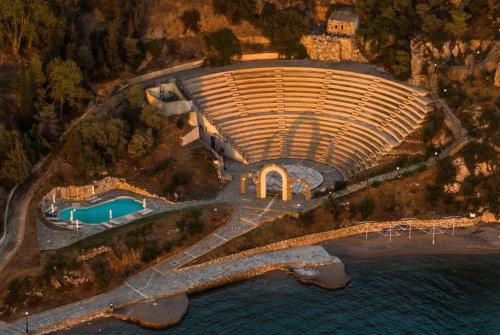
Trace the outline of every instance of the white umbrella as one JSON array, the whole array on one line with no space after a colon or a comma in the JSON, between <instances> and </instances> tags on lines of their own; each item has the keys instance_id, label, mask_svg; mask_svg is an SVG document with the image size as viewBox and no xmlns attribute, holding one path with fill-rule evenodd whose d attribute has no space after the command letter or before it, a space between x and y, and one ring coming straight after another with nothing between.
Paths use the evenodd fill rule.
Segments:
<instances>
[{"instance_id":1,"label":"white umbrella","mask_svg":"<svg viewBox=\"0 0 500 335\"><path fill-rule=\"evenodd\" d=\"M53 202L51 205L51 213L54 214L55 210Z\"/></svg>"},{"instance_id":2,"label":"white umbrella","mask_svg":"<svg viewBox=\"0 0 500 335\"><path fill-rule=\"evenodd\" d=\"M112 219L112 211L110 208L109 213L109 217L111 221Z\"/></svg>"},{"instance_id":3,"label":"white umbrella","mask_svg":"<svg viewBox=\"0 0 500 335\"><path fill-rule=\"evenodd\" d=\"M146 209L146 200L147 199L143 198L143 208Z\"/></svg>"}]
</instances>

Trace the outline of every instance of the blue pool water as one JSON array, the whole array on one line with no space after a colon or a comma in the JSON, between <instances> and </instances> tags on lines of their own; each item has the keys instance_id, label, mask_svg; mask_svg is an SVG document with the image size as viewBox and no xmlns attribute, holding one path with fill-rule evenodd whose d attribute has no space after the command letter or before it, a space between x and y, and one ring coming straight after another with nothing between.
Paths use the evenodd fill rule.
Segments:
<instances>
[{"instance_id":1,"label":"blue pool water","mask_svg":"<svg viewBox=\"0 0 500 335\"><path fill-rule=\"evenodd\" d=\"M486 255L448 255L432 256L428 255L389 257L366 259L345 259L346 269L353 281L347 288L333 292L313 286L302 285L286 274L272 274L190 296L188 312L180 324L170 329L159 331L143 329L133 324L113 319L102 319L83 324L57 333L61 335L79 335L94 334L175 335L236 334L241 335L266 334L284 334L288 335L317 334L382 334L398 335L409 334L426 335L430 334L491 335L500 335L500 254Z\"/></svg>"},{"instance_id":2,"label":"blue pool water","mask_svg":"<svg viewBox=\"0 0 500 335\"><path fill-rule=\"evenodd\" d=\"M60 218L64 220L70 220L70 213L73 209L73 219L90 224L99 224L110 220L109 211L112 210L112 218L117 218L140 210L143 208L141 203L132 198L122 197L93 206L84 208L64 208L59 214Z\"/></svg>"}]
</instances>

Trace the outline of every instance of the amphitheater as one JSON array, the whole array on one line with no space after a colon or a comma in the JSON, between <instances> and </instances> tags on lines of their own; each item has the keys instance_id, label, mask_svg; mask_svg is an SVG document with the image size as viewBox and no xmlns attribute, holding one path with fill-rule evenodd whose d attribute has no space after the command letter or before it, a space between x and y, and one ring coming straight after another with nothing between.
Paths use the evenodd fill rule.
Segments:
<instances>
[{"instance_id":1,"label":"amphitheater","mask_svg":"<svg viewBox=\"0 0 500 335\"><path fill-rule=\"evenodd\" d=\"M220 68L206 68L183 72L176 77L177 86L191 103L197 115L200 137L215 150L224 155L247 164L276 159L304 159L326 164L336 169L345 179L353 174L376 166L383 155L402 143L407 136L419 128L426 115L433 107L428 92L395 79L385 72L367 64L343 62L335 63L311 60L273 60L243 62Z\"/></svg>"}]
</instances>

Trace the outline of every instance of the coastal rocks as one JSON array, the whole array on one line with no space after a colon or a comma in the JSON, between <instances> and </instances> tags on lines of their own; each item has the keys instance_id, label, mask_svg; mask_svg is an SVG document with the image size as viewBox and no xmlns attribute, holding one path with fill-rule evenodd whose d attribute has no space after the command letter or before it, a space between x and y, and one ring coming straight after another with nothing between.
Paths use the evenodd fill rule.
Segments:
<instances>
[{"instance_id":1,"label":"coastal rocks","mask_svg":"<svg viewBox=\"0 0 500 335\"><path fill-rule=\"evenodd\" d=\"M157 301L133 304L119 308L113 311L112 316L118 319L135 323L145 328L158 329L164 329L178 324L182 319L187 311L188 305L188 297L185 293L176 295L156 300Z\"/></svg>"},{"instance_id":2,"label":"coastal rocks","mask_svg":"<svg viewBox=\"0 0 500 335\"><path fill-rule=\"evenodd\" d=\"M292 269L290 273L299 281L302 283L316 285L323 288L335 290L347 286L350 281L350 277L346 275L344 263L337 258L332 263L319 266L311 267L296 268Z\"/></svg>"}]
</instances>

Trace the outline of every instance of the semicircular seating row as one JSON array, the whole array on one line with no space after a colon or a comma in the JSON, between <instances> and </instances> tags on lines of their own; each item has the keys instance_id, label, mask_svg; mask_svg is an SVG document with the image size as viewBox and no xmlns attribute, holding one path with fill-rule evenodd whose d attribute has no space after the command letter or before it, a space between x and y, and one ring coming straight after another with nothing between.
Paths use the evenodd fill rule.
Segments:
<instances>
[{"instance_id":1,"label":"semicircular seating row","mask_svg":"<svg viewBox=\"0 0 500 335\"><path fill-rule=\"evenodd\" d=\"M184 80L182 83L204 115L249 163L264 160L282 158L293 158L310 159L333 166L346 176L358 171L374 166L382 154L402 142L405 137L419 127L430 107L431 101L427 96L427 92L400 82L366 74L349 71L317 68L287 67L266 67L223 71Z\"/></svg>"}]
</instances>

